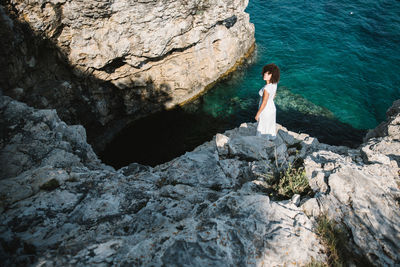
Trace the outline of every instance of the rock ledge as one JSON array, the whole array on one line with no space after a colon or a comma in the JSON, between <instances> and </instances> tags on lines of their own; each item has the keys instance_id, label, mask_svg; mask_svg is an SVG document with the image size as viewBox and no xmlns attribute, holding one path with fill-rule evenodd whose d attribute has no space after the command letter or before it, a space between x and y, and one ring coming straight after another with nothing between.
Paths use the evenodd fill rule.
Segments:
<instances>
[{"instance_id":1,"label":"rock ledge","mask_svg":"<svg viewBox=\"0 0 400 267\"><path fill-rule=\"evenodd\" d=\"M118 170L102 164L86 142L85 129L80 126L69 126L59 119L54 110L38 110L7 97L1 97L0 108L2 131L0 158L1 175L0 179L0 261L7 266L37 264L54 266L67 265L84 266L97 264L104 265L185 266L260 266L305 265L313 260L326 262L326 253L315 231L315 220L321 213L339 222L349 231L349 243L356 254L366 257L376 265L392 266L400 264L399 251L400 237L399 140L398 135L400 113L391 113L399 107L397 101L389 111L390 135L371 138L358 149L326 145L305 134L296 134L279 125L277 138L272 142L255 136L255 124L243 124L238 128L217 135L214 139L171 161L153 168L134 163ZM287 200L277 201L270 198L267 179L259 174L268 174L277 166L285 166L297 158L303 159L310 186L316 194L313 198L296 195Z\"/></svg>"}]
</instances>

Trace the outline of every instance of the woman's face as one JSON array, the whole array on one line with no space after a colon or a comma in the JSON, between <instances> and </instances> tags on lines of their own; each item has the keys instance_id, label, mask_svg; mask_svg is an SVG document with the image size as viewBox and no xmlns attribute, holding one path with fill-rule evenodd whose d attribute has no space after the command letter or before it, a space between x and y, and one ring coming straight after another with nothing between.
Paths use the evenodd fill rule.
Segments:
<instances>
[{"instance_id":1,"label":"woman's face","mask_svg":"<svg viewBox=\"0 0 400 267\"><path fill-rule=\"evenodd\" d=\"M271 78L272 74L268 72L265 72L264 75L263 79L267 82L269 82Z\"/></svg>"}]
</instances>

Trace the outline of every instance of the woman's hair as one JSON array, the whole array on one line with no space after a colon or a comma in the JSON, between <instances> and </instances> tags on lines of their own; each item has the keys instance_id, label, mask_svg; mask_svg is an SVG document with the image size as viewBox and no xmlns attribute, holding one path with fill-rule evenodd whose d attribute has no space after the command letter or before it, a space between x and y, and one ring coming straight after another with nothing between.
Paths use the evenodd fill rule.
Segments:
<instances>
[{"instance_id":1,"label":"woman's hair","mask_svg":"<svg viewBox=\"0 0 400 267\"><path fill-rule=\"evenodd\" d=\"M262 77L267 72L271 74L272 74L270 81L272 83L278 83L278 82L280 78L280 70L278 66L273 63L272 63L264 66L262 70Z\"/></svg>"}]
</instances>

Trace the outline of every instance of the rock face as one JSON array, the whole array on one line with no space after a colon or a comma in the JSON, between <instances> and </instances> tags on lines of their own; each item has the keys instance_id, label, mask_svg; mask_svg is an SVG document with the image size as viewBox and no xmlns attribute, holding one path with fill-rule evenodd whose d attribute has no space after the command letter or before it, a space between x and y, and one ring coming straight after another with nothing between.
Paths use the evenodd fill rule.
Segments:
<instances>
[{"instance_id":1,"label":"rock face","mask_svg":"<svg viewBox=\"0 0 400 267\"><path fill-rule=\"evenodd\" d=\"M390 138L396 140L400 140L400 133L398 125L400 124L400 119L398 115L400 112L400 100L396 100L386 114L388 119L384 122L380 123L376 128L369 131L364 139L364 143L365 142L374 137L383 137L390 136Z\"/></svg>"},{"instance_id":2,"label":"rock face","mask_svg":"<svg viewBox=\"0 0 400 267\"><path fill-rule=\"evenodd\" d=\"M400 223L399 200L399 139L392 135L370 139L358 149L330 146L319 142L306 134L296 134L279 125L277 138L272 142L255 136L255 124L244 124L240 127L218 135L212 140L178 158L153 168L133 163L117 171L101 163L86 142L84 127L65 125L53 110L36 110L7 97L1 97L0 108L2 131L0 158L1 167L0 194L0 259L6 266L35 264L84 266L98 264L107 265L180 266L274 266L304 265L314 260L318 262L326 261L326 251L316 234L315 222L320 213L342 223L349 234L349 243L354 253L366 257L375 265L392 266L399 265ZM303 159L310 186L315 193L313 198L295 195L291 199L279 201L271 199L270 174L298 159ZM389 124L398 127L398 113L389 118Z\"/></svg>"},{"instance_id":3,"label":"rock face","mask_svg":"<svg viewBox=\"0 0 400 267\"><path fill-rule=\"evenodd\" d=\"M213 1L205 0L143 1L109 0L99 1L29 1L11 0L6 7L0 7L0 13L3 24L2 31L7 38L2 47L5 54L14 50L15 57L2 64L8 73L2 80L0 85L6 94L40 108L56 108L68 121L77 122L83 107L87 106L101 124L106 124L119 113L134 115L139 117L161 108L168 108L185 102L199 94L208 86L230 71L254 49L254 26L249 23L249 16L244 11L249 1L244 0L233 0ZM47 41L38 40L44 37ZM76 77L81 78L78 83Z\"/></svg>"},{"instance_id":4,"label":"rock face","mask_svg":"<svg viewBox=\"0 0 400 267\"><path fill-rule=\"evenodd\" d=\"M26 265L32 263L44 263L56 266L70 264L78 266L85 266L94 264L176 266L267 266L283 264L304 264L314 259L321 261L325 259L322 246L316 236L312 220L307 217L302 210L289 200L278 202L271 201L252 170L255 165L264 166L269 160L267 154L253 155L251 150L239 145L240 140L255 141L259 144L272 147L273 143L264 141L254 136L255 128L251 125L225 133L230 148L226 154L213 140L170 162L152 168L134 163L117 171L101 164L85 141L84 129L79 126L68 126L51 110L35 110L22 103L3 97L0 108L4 135L2 139L0 156L3 170L0 182L1 213L0 228L0 261L7 265ZM280 138L278 143L285 144Z\"/></svg>"},{"instance_id":5,"label":"rock face","mask_svg":"<svg viewBox=\"0 0 400 267\"><path fill-rule=\"evenodd\" d=\"M400 156L400 103L398 99L387 112L388 117L387 121L378 126L375 130L370 132L367 136L379 136L370 138L356 150L344 149L340 150L324 149L313 153L306 158L305 163L311 184L315 184L314 189L318 192L315 203L307 206L308 213L325 212L331 218L344 223L351 233L354 241L359 249L359 253L365 254L372 263L384 266L396 266L400 264Z\"/></svg>"}]
</instances>

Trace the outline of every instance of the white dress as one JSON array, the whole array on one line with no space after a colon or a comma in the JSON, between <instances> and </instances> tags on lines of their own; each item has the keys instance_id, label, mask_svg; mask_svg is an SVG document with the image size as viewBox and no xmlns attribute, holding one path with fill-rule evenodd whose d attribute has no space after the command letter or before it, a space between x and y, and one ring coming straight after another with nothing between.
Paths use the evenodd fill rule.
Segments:
<instances>
[{"instance_id":1,"label":"white dress","mask_svg":"<svg viewBox=\"0 0 400 267\"><path fill-rule=\"evenodd\" d=\"M259 107L261 106L264 90L266 90L269 94L268 100L266 105L262 111L259 118L257 128L257 136L264 136L270 139L274 139L276 136L276 108L273 100L276 93L277 88L277 84L266 84L259 92L260 97Z\"/></svg>"}]
</instances>

